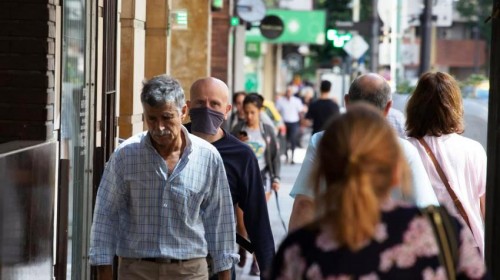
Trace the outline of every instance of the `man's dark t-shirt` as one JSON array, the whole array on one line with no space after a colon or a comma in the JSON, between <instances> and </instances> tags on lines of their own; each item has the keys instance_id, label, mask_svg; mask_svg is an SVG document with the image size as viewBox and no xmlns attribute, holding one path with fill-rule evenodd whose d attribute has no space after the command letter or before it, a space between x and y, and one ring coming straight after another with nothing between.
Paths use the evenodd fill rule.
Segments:
<instances>
[{"instance_id":1,"label":"man's dark t-shirt","mask_svg":"<svg viewBox=\"0 0 500 280\"><path fill-rule=\"evenodd\" d=\"M270 224L262 179L257 160L254 153L249 146L224 130L225 136L211 144L217 149L220 154L224 164L232 197L233 204L237 204L244 211L244 223L247 230L248 236L255 249L255 254L261 271L266 271L271 263L275 253L274 240ZM184 125L191 133L191 123Z\"/></svg>"},{"instance_id":2,"label":"man's dark t-shirt","mask_svg":"<svg viewBox=\"0 0 500 280\"><path fill-rule=\"evenodd\" d=\"M313 129L312 134L320 131L324 129L323 127L327 120L331 117L339 113L339 106L333 101L329 99L318 99L310 105L306 114L306 118L313 120Z\"/></svg>"}]
</instances>

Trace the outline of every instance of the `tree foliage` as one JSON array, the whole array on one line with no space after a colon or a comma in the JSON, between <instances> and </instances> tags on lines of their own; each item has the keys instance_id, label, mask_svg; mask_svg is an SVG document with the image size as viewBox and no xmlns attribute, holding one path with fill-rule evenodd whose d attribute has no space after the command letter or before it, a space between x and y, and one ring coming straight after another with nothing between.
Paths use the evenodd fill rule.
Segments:
<instances>
[{"instance_id":1,"label":"tree foliage","mask_svg":"<svg viewBox=\"0 0 500 280\"><path fill-rule=\"evenodd\" d=\"M493 0L458 0L456 3L456 9L464 19L468 20L468 25L472 28L478 27L479 31L480 37L486 40L488 45L491 40L491 21L485 24L485 20L489 15L491 13Z\"/></svg>"},{"instance_id":2,"label":"tree foliage","mask_svg":"<svg viewBox=\"0 0 500 280\"><path fill-rule=\"evenodd\" d=\"M491 39L491 21L485 24L484 20L491 14L493 0L455 0L456 9L465 20L471 29L477 28L479 31L479 37L486 40L488 46ZM352 0L315 0L315 9L322 9L326 10L327 16L326 29L336 28L335 23L338 21L350 21L352 18L352 10L350 4ZM342 49L334 48L331 42L327 41L323 46L311 46L312 56L312 60L311 68L324 67L331 67L336 58L344 58L346 55ZM374 8L372 4L373 0L360 0L361 9L360 12L360 21L369 20L372 16L372 12ZM416 1L414 0L402 0L405 1Z\"/></svg>"}]
</instances>

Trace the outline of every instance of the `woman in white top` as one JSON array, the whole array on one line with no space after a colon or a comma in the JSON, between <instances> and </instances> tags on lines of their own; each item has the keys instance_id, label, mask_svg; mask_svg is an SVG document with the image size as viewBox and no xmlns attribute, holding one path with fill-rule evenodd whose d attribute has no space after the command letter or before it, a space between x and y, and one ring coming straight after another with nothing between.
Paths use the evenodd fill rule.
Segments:
<instances>
[{"instance_id":1,"label":"woman in white top","mask_svg":"<svg viewBox=\"0 0 500 280\"><path fill-rule=\"evenodd\" d=\"M415 90L407 103L407 116L406 127L410 142L417 147L432 185L441 204L447 206L450 212L463 221L465 226L470 226L473 235L480 250L484 254L484 227L485 205L486 171L487 158L484 148L477 142L459 135L464 131L463 116L463 104L460 89L455 79L447 73L440 72L432 73L428 72L422 75ZM460 213L438 172L430 156L424 147L426 143L440 166L451 188L463 207L468 223Z\"/></svg>"}]
</instances>

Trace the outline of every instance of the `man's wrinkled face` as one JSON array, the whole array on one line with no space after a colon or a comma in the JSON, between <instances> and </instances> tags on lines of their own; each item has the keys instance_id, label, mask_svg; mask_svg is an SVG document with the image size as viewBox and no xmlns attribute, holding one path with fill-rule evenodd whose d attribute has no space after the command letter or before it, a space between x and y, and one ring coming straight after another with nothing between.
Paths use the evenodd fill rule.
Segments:
<instances>
[{"instance_id":1,"label":"man's wrinkled face","mask_svg":"<svg viewBox=\"0 0 500 280\"><path fill-rule=\"evenodd\" d=\"M160 146L168 146L175 142L175 140L181 137L181 125L185 114L186 108L185 106L180 112L172 102L168 102L159 106L153 107L147 104L143 103L144 113L144 117L148 127L148 131L153 141Z\"/></svg>"}]
</instances>

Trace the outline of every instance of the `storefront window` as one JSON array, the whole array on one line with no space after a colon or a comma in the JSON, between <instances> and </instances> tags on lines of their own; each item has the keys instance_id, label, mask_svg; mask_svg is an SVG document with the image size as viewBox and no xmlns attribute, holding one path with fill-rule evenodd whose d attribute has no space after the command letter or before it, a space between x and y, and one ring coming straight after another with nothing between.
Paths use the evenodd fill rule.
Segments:
<instances>
[{"instance_id":1,"label":"storefront window","mask_svg":"<svg viewBox=\"0 0 500 280\"><path fill-rule=\"evenodd\" d=\"M85 72L86 50L86 6L84 0L62 0L63 7L62 44L62 76L61 109L61 158L69 161L68 217L67 272L67 279L80 279L80 272L82 268L82 240L84 232L83 227L83 212L85 181L85 158L88 152L86 148L87 127L88 101Z\"/></svg>"}]
</instances>

